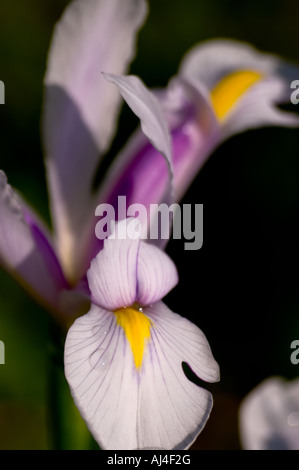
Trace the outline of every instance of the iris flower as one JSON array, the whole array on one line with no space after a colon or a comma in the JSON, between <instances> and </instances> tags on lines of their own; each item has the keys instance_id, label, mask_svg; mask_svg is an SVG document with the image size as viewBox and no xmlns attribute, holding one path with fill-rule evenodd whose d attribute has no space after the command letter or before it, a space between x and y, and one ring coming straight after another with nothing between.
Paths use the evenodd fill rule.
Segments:
<instances>
[{"instance_id":1,"label":"iris flower","mask_svg":"<svg viewBox=\"0 0 299 470\"><path fill-rule=\"evenodd\" d=\"M261 383L246 396L241 405L239 418L240 428L240 435L243 448L249 450L299 450L299 378L289 381L281 377L269 377Z\"/></svg>"},{"instance_id":2,"label":"iris flower","mask_svg":"<svg viewBox=\"0 0 299 470\"><path fill-rule=\"evenodd\" d=\"M76 317L89 311L91 291L87 281L87 272L92 261L103 247L103 242L95 237L96 207L101 203L108 203L115 207L119 196L126 196L127 206L137 202L148 208L153 203L179 201L201 167L217 145L230 135L243 130L264 125L298 126L298 117L278 109L276 105L289 100L289 82L298 77L297 68L292 68L276 57L259 53L248 45L227 41L208 42L189 52L184 59L177 75L170 82L166 89L149 91L138 77L125 75L134 56L137 33L144 21L147 13L147 2L143 0L73 0L66 9L54 32L48 58L45 82L43 117L43 142L53 228L49 230L39 216L9 184L4 173L0 172L0 262L54 317L66 329ZM136 131L105 174L100 187L95 186L95 176L114 136L121 103L121 95L140 119L141 128ZM152 313L149 305L147 312L153 337L163 336L162 329L174 316L159 302ZM175 433L166 439L165 446L193 441L196 425L186 427L186 437L176 427L171 432ZM131 435L130 445L152 445L151 439ZM100 299L95 296L92 312L104 307ZM145 355L140 374L149 372L148 360ZM139 430L142 422L142 412L138 411L137 425ZM106 304L107 311L125 306ZM169 322L169 331L177 331L175 319L173 324ZM209 409L208 405L197 425L204 422L204 415ZM148 350L154 359L153 347L148 344ZM161 338L152 343L158 348ZM161 315L161 325L157 315L157 310ZM103 436L100 440L110 446ZM96 269L93 263L90 274ZM161 435L160 444L165 445Z\"/></svg>"}]
</instances>

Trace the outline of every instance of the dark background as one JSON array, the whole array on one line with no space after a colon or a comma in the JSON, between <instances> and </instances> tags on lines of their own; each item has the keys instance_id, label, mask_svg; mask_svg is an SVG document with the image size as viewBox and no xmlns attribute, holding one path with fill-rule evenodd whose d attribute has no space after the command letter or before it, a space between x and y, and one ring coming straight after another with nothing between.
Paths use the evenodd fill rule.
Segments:
<instances>
[{"instance_id":1,"label":"dark background","mask_svg":"<svg viewBox=\"0 0 299 470\"><path fill-rule=\"evenodd\" d=\"M237 420L240 401L258 382L271 375L282 375L291 379L299 374L299 369L290 362L290 343L299 337L298 238L296 222L299 214L299 158L297 146L298 130L267 128L244 133L228 140L214 152L190 188L182 203L204 203L204 245L198 252L184 250L182 241L170 241L167 250L177 264L181 282L165 299L169 307L197 323L206 335L221 369L221 383L206 385L213 392L215 404L209 421L194 447L208 449L236 449L240 448ZM52 30L67 2L62 0L41 1L35 0L2 0L0 18L0 78L6 86L6 104L0 107L0 167L7 173L10 184L19 189L48 222L49 218L40 133L40 122L43 88L42 83ZM275 53L298 63L298 0L254 0L243 2L224 0L152 0L150 16L139 37L137 58L132 65L131 72L139 75L148 86L164 86L175 73L185 52L196 43L210 38L225 37L247 41L262 50ZM0 449L51 449L47 411L48 317L5 272L0 271L0 340L5 342L7 364L0 366ZM136 125L136 118L124 107L114 148L119 148ZM296 105L288 106L297 112Z\"/></svg>"}]
</instances>

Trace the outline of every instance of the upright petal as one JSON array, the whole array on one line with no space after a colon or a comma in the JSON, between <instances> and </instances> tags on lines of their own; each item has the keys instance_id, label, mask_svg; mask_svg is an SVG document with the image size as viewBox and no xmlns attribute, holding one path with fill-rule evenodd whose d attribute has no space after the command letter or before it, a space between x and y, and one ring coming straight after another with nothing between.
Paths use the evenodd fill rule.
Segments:
<instances>
[{"instance_id":1,"label":"upright petal","mask_svg":"<svg viewBox=\"0 0 299 470\"><path fill-rule=\"evenodd\" d=\"M270 125L294 127L299 125L299 118L295 114L282 111L276 105L290 102L290 84L298 76L299 68L285 62L275 55L260 53L248 44L229 40L211 40L195 47L185 56L180 69L180 75L188 79L197 80L203 84L210 93L212 105L221 125L223 139L247 129Z\"/></svg>"},{"instance_id":2,"label":"upright petal","mask_svg":"<svg viewBox=\"0 0 299 470\"><path fill-rule=\"evenodd\" d=\"M178 275L176 267L170 257L158 248L141 241L139 248L137 270L138 287L137 292L137 300L140 305L144 306L152 304L165 297L178 282Z\"/></svg>"},{"instance_id":3,"label":"upright petal","mask_svg":"<svg viewBox=\"0 0 299 470\"><path fill-rule=\"evenodd\" d=\"M150 338L146 346L141 369L136 369L131 347L123 329L118 323L114 314L93 306L88 314L76 320L68 332L65 348L65 372L75 401L82 415L100 446L105 449L183 449L189 447L203 428L209 416L212 405L211 393L187 380L182 368L182 361L188 362L190 366L201 378L212 382L219 379L219 371L207 341L200 329L185 319L169 311L163 303L158 303L143 312L152 322Z\"/></svg>"},{"instance_id":4,"label":"upright petal","mask_svg":"<svg viewBox=\"0 0 299 470\"><path fill-rule=\"evenodd\" d=\"M44 305L56 313L59 309L59 293L61 289L67 289L68 285L64 278L59 265L50 240L36 216L15 193L7 183L6 177L2 171L0 173L0 262L28 291Z\"/></svg>"},{"instance_id":5,"label":"upright petal","mask_svg":"<svg viewBox=\"0 0 299 470\"><path fill-rule=\"evenodd\" d=\"M109 237L104 240L104 247L92 261L87 276L93 302L104 309L114 310L132 306L136 302L142 306L149 305L163 298L178 282L178 273L172 260L163 251L140 240L140 231L135 230L139 225L138 219L128 218L117 223Z\"/></svg>"},{"instance_id":6,"label":"upright petal","mask_svg":"<svg viewBox=\"0 0 299 470\"><path fill-rule=\"evenodd\" d=\"M67 275L74 282L79 279L86 269L85 255L88 248L89 240L86 234L90 234L90 225L94 220L95 201L92 195L92 182L101 156L107 149L115 131L116 119L121 102L119 94L103 77L101 72L108 71L118 74L123 74L134 56L135 36L145 17L147 8L145 0L75 0L66 9L54 32L45 79L44 134L49 187L52 209L60 256Z\"/></svg>"},{"instance_id":7,"label":"upright petal","mask_svg":"<svg viewBox=\"0 0 299 470\"><path fill-rule=\"evenodd\" d=\"M87 276L93 302L99 306L108 310L113 310L132 305L136 301L137 287L137 263L140 240L129 237L127 233L127 229L132 220L126 219L117 224L110 237L104 240L104 247L92 261L91 266L87 273Z\"/></svg>"}]
</instances>

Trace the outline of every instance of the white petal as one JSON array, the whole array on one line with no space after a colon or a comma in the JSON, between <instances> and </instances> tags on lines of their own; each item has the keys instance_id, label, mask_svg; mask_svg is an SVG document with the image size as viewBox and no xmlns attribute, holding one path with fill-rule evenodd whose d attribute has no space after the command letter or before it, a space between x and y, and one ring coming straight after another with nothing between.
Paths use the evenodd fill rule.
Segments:
<instances>
[{"instance_id":1,"label":"white petal","mask_svg":"<svg viewBox=\"0 0 299 470\"><path fill-rule=\"evenodd\" d=\"M299 380L287 381L280 377L272 377L265 380L254 389L246 396L241 405L239 418L240 426L240 435L243 448L249 450L299 450Z\"/></svg>"},{"instance_id":2,"label":"white petal","mask_svg":"<svg viewBox=\"0 0 299 470\"><path fill-rule=\"evenodd\" d=\"M202 332L193 324L172 312L161 302L143 311L153 323L151 329L151 337L146 346L141 369L136 369L131 348L123 329L117 325L115 315L93 306L88 314L76 320L68 332L65 349L65 372L75 401L82 415L100 446L106 449L182 449L190 446L202 429L208 419L212 404L211 393L187 380L182 368L182 361L188 362L190 366L201 378L211 381L219 380L219 371L206 339Z\"/></svg>"},{"instance_id":3,"label":"white petal","mask_svg":"<svg viewBox=\"0 0 299 470\"><path fill-rule=\"evenodd\" d=\"M119 94L103 77L101 72L107 71L119 74L126 73L127 68L135 53L135 36L145 17L147 8L145 0L74 0L66 9L55 29L49 55L45 81L46 87L44 113L44 135L48 175L53 216L58 238L61 259L70 278L74 281L78 280L86 269L86 253L89 247L90 237L95 234L91 226L94 221L95 202L92 196L93 179L101 156L107 149L115 131L117 117L121 102Z\"/></svg>"}]
</instances>

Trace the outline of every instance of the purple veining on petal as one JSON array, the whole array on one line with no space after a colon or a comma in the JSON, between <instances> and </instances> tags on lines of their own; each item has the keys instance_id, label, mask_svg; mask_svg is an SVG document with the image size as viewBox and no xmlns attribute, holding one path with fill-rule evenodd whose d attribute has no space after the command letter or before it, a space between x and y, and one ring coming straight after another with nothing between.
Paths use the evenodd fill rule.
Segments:
<instances>
[{"instance_id":1,"label":"purple veining on petal","mask_svg":"<svg viewBox=\"0 0 299 470\"><path fill-rule=\"evenodd\" d=\"M23 208L24 218L26 222L29 226L33 237L39 250L52 277L56 282L57 287L60 289L68 289L70 286L65 278L59 262L55 253L47 237L40 226L37 222L33 215L25 208Z\"/></svg>"}]
</instances>

